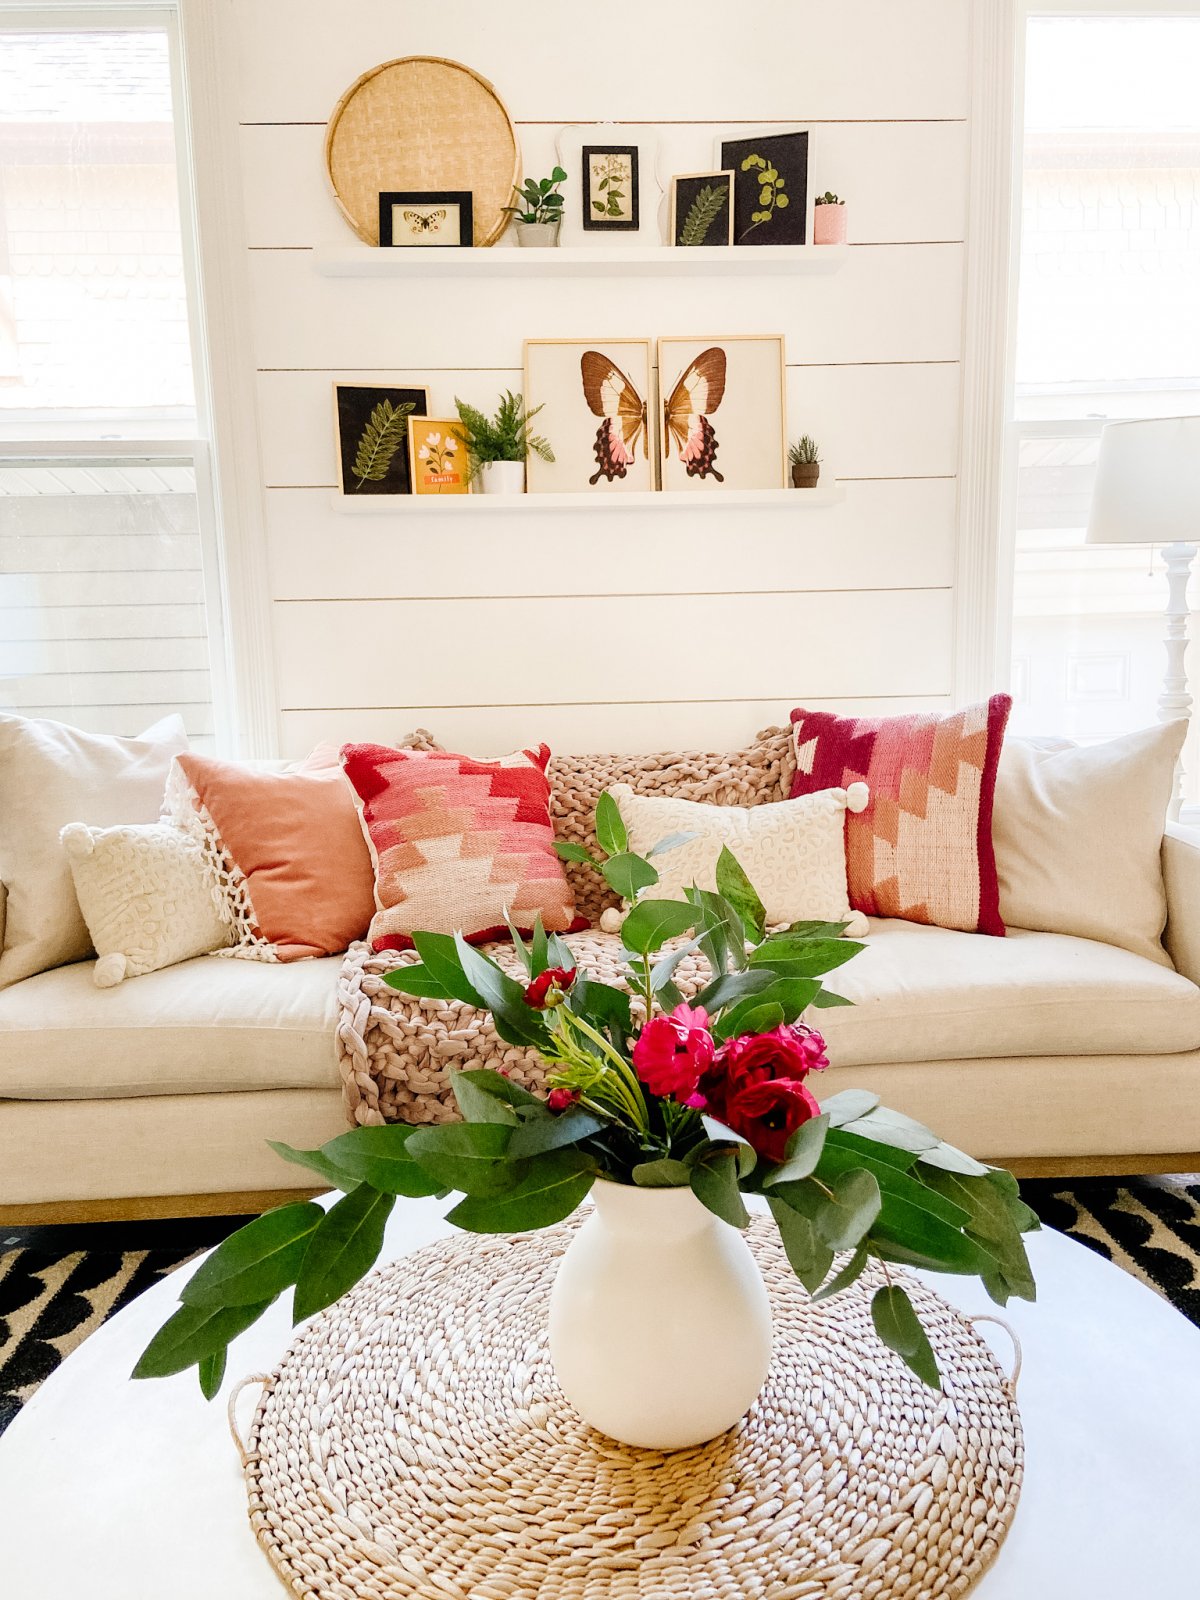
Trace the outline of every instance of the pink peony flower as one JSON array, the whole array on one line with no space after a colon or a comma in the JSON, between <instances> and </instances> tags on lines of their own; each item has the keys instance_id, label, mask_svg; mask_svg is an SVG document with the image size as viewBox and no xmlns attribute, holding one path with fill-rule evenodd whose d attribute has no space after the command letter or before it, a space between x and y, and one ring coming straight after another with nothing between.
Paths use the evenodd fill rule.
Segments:
<instances>
[{"instance_id":1,"label":"pink peony flower","mask_svg":"<svg viewBox=\"0 0 1200 1600\"><path fill-rule=\"evenodd\" d=\"M710 1070L705 1073L698 1090L712 1115L746 1139L763 1158L776 1162L783 1160L788 1140L798 1127L819 1113L819 1103L802 1082L809 1072L828 1066L824 1037L803 1023L779 1026L763 1034L745 1035L727 1041L720 1049Z\"/></svg>"},{"instance_id":2,"label":"pink peony flower","mask_svg":"<svg viewBox=\"0 0 1200 1600\"><path fill-rule=\"evenodd\" d=\"M708 1028L708 1015L704 1008L693 1008L682 1002L669 1015L651 1018L643 1027L633 1045L632 1059L639 1078L653 1094L662 1097L673 1096L683 1103L695 1105L700 1077L711 1067L715 1054L715 1045Z\"/></svg>"}]
</instances>

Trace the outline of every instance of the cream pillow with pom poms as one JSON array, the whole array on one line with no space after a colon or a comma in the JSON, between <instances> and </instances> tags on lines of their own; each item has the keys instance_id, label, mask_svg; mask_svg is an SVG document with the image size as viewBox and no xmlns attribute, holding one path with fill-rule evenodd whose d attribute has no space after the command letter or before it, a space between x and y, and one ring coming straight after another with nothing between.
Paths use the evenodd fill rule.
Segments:
<instances>
[{"instance_id":1,"label":"cream pillow with pom poms","mask_svg":"<svg viewBox=\"0 0 1200 1600\"><path fill-rule=\"evenodd\" d=\"M74 822L60 831L79 904L98 957L94 970L95 985L104 988L228 946L233 940L232 922L219 887L208 868L201 844L168 822L97 829Z\"/></svg>"},{"instance_id":2,"label":"cream pillow with pom poms","mask_svg":"<svg viewBox=\"0 0 1200 1600\"><path fill-rule=\"evenodd\" d=\"M763 902L768 927L803 921L845 922L847 934L857 938L868 931L867 919L849 905L844 830L845 813L864 810L869 797L867 785L858 781L845 788L832 788L796 798L748 807L726 806L636 794L629 785L617 784L610 789L628 833L628 850L642 856L670 834L681 833L695 837L652 858L660 882L645 893L654 898L683 899L686 887L716 889L716 867L723 845L736 857Z\"/></svg>"}]
</instances>

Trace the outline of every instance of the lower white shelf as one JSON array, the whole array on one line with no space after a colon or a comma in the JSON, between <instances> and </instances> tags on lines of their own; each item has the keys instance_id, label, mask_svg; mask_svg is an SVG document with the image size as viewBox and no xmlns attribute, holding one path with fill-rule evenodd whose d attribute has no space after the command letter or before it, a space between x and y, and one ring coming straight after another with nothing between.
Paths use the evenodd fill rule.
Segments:
<instances>
[{"instance_id":1,"label":"lower white shelf","mask_svg":"<svg viewBox=\"0 0 1200 1600\"><path fill-rule=\"evenodd\" d=\"M845 489L836 483L828 488L773 490L617 491L606 492L503 495L372 495L360 497L333 492L332 500L335 510L355 515L446 515L458 512L474 515L641 511L651 508L664 511L726 512L741 508L796 514L831 508L845 500Z\"/></svg>"}]
</instances>

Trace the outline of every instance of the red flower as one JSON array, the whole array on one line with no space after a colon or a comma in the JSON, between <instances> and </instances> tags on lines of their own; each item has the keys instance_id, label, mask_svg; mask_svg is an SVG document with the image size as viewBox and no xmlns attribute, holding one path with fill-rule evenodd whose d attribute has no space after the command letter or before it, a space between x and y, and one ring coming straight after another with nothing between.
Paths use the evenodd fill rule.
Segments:
<instances>
[{"instance_id":1,"label":"red flower","mask_svg":"<svg viewBox=\"0 0 1200 1600\"><path fill-rule=\"evenodd\" d=\"M550 1090L547 1099L547 1106L550 1111L556 1113L562 1112L570 1108L580 1097L580 1091L561 1087L555 1087Z\"/></svg>"},{"instance_id":2,"label":"red flower","mask_svg":"<svg viewBox=\"0 0 1200 1600\"><path fill-rule=\"evenodd\" d=\"M802 1124L819 1113L819 1104L803 1082L809 1071L828 1066L823 1037L804 1024L782 1025L764 1034L745 1035L726 1042L699 1086L710 1114L747 1140L766 1161L783 1161L789 1139Z\"/></svg>"},{"instance_id":3,"label":"red flower","mask_svg":"<svg viewBox=\"0 0 1200 1600\"><path fill-rule=\"evenodd\" d=\"M701 1077L712 1065L715 1054L715 1044L708 1030L708 1013L703 1009L680 1004L667 1016L655 1016L645 1024L633 1045L632 1059L639 1078L656 1095L662 1097L674 1095L677 1100L687 1102L695 1095Z\"/></svg>"},{"instance_id":4,"label":"red flower","mask_svg":"<svg viewBox=\"0 0 1200 1600\"><path fill-rule=\"evenodd\" d=\"M538 1010L543 1010L561 1005L576 979L576 969L548 968L527 985L524 991L524 999L529 1006Z\"/></svg>"}]
</instances>

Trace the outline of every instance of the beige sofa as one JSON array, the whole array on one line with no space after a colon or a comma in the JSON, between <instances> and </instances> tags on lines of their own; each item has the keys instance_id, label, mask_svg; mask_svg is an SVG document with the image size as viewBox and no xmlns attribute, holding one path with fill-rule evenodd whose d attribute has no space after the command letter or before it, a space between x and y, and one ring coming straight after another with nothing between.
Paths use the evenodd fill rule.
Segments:
<instances>
[{"instance_id":1,"label":"beige sofa","mask_svg":"<svg viewBox=\"0 0 1200 1600\"><path fill-rule=\"evenodd\" d=\"M1002 940L893 921L874 921L865 951L838 973L834 984L857 1004L821 1014L834 1064L822 1087L868 1086L964 1148L1030 1172L1122 1172L1200 1168L1200 833L1171 826L1162 848L1169 914L1166 941L1175 969L1089 939L1013 930ZM0 992L0 1221L52 1220L72 1216L167 1215L260 1206L283 1192L305 1188L305 1173L270 1152L268 1137L311 1148L346 1128L334 1041L339 958L265 966L211 955L102 991L93 986L89 961L42 973Z\"/></svg>"}]
</instances>

